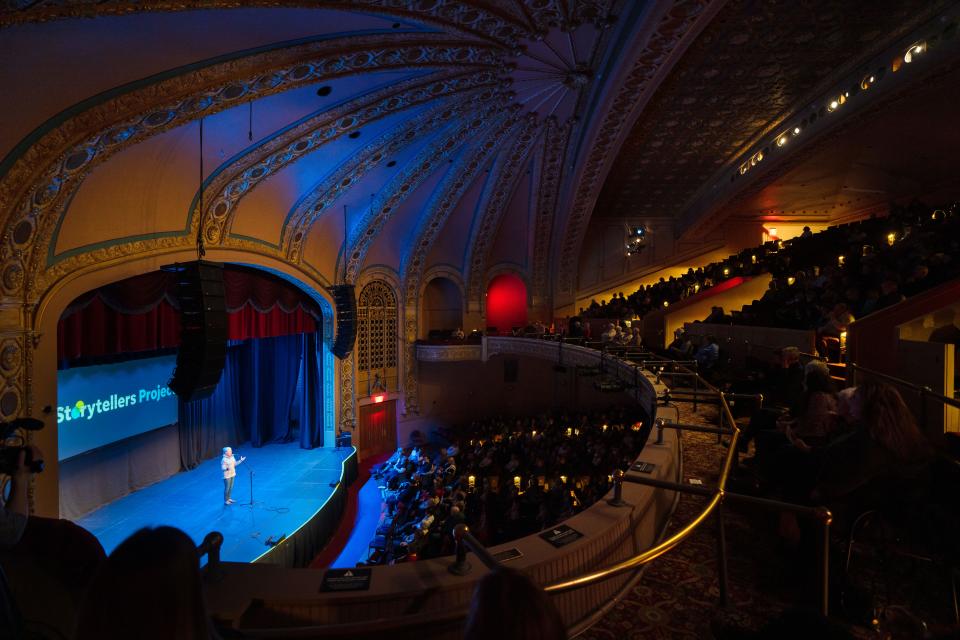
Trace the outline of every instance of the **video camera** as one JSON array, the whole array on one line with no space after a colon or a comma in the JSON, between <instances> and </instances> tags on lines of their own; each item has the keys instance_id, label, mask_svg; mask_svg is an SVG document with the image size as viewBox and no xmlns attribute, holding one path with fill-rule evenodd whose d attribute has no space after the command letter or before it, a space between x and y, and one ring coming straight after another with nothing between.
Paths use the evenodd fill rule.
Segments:
<instances>
[{"instance_id":1,"label":"video camera","mask_svg":"<svg viewBox=\"0 0 960 640\"><path fill-rule=\"evenodd\" d=\"M32 451L29 447L19 446L6 446L6 440L19 430L37 431L44 427L44 422L36 418L22 417L9 422L0 422L0 474L14 475L18 468L19 456L21 451L25 451L25 457L24 464L30 473L39 473L43 471L44 465L42 460L33 460Z\"/></svg>"}]
</instances>

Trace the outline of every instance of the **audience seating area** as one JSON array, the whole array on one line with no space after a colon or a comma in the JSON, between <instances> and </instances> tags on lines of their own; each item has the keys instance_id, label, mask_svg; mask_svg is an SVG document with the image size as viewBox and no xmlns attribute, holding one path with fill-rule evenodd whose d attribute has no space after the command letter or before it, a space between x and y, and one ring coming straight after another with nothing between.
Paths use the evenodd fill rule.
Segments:
<instances>
[{"instance_id":1,"label":"audience seating area","mask_svg":"<svg viewBox=\"0 0 960 640\"><path fill-rule=\"evenodd\" d=\"M621 319L641 316L666 304L672 304L731 278L769 272L774 276L767 293L752 305L728 313L717 308L704 322L809 329L841 325L956 277L960 272L960 207L957 203L940 210L915 202L907 207L895 207L889 215L831 227L819 233L807 233L788 241L772 241L755 248L747 249L722 261L641 288L625 297L620 293L609 302L593 303L581 313L586 317Z\"/></svg>"},{"instance_id":2,"label":"audience seating area","mask_svg":"<svg viewBox=\"0 0 960 640\"><path fill-rule=\"evenodd\" d=\"M496 417L465 424L446 433L450 446L419 445L399 450L374 472L382 483L383 510L376 538L371 543L367 564L386 564L453 553L451 530L464 522L485 545L497 544L539 532L589 507L610 490L615 469L626 470L639 453L650 429L624 407L597 414L568 415L560 414L519 419Z\"/></svg>"}]
</instances>

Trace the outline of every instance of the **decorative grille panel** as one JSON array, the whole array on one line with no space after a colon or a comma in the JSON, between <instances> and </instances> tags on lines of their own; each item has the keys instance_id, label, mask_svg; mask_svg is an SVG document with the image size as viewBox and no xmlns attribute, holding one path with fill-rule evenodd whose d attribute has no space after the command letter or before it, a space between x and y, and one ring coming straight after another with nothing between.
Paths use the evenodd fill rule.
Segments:
<instances>
[{"instance_id":1,"label":"decorative grille panel","mask_svg":"<svg viewBox=\"0 0 960 640\"><path fill-rule=\"evenodd\" d=\"M359 297L357 309L358 335L358 382L372 380L375 375L379 375L381 382L389 387L395 389L398 359L397 337L398 333L397 306L396 298L391 288L382 282L374 281L364 286Z\"/></svg>"}]
</instances>

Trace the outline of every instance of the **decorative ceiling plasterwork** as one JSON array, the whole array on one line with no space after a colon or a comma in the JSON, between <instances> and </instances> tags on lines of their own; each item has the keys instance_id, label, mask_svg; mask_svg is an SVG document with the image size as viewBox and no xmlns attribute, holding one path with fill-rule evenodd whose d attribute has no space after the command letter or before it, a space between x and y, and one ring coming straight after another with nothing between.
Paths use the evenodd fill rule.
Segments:
<instances>
[{"instance_id":1,"label":"decorative ceiling plasterwork","mask_svg":"<svg viewBox=\"0 0 960 640\"><path fill-rule=\"evenodd\" d=\"M0 210L9 212L0 251L0 282L6 295L17 295L26 281L28 296L34 297L49 282L89 259L82 256L61 261L46 269L52 234L77 188L93 168L121 150L177 126L241 103L324 79L371 70L464 65L493 65L499 56L494 50L480 46L438 45L396 34L396 47L385 46L381 40L358 37L342 41L326 41L259 54L189 72L107 100L71 118L43 136L20 157L0 180ZM150 242L136 242L130 247L134 252L150 247Z\"/></svg>"},{"instance_id":2,"label":"decorative ceiling plasterwork","mask_svg":"<svg viewBox=\"0 0 960 640\"><path fill-rule=\"evenodd\" d=\"M375 141L369 144L352 158L316 185L294 205L283 232L282 245L286 256L293 262L301 261L302 248L307 230L313 225L323 212L329 209L345 191L362 179L365 174L387 158L401 151L419 139L441 129L452 121L466 117L470 112L482 108L495 94L476 89L456 96L414 119L400 130L388 132ZM486 99L481 98L482 93L486 95Z\"/></svg>"},{"instance_id":3,"label":"decorative ceiling plasterwork","mask_svg":"<svg viewBox=\"0 0 960 640\"><path fill-rule=\"evenodd\" d=\"M404 385L406 414L419 414L419 400L415 348L418 337L420 289L425 259L443 225L481 169L510 134L523 135L523 129L529 133L536 124L536 119L531 117L519 119L520 106L513 105L509 114L501 115L485 135L454 163L426 208L427 214L423 218L415 235L411 251L402 258L400 274L404 289L405 384Z\"/></svg>"},{"instance_id":4,"label":"decorative ceiling plasterwork","mask_svg":"<svg viewBox=\"0 0 960 640\"><path fill-rule=\"evenodd\" d=\"M560 188L563 175L563 164L571 134L572 123L560 124L552 120L547 125L544 150L538 173L539 184L534 221L532 254L530 262L532 294L535 306L542 306L549 298L549 273L550 247Z\"/></svg>"},{"instance_id":5,"label":"decorative ceiling plasterwork","mask_svg":"<svg viewBox=\"0 0 960 640\"><path fill-rule=\"evenodd\" d=\"M612 217L681 215L697 192L717 170L762 136L770 133L800 105L805 105L825 89L824 84L851 69L940 10L946 2L932 1L920 6L895 0L880 0L860 5L856 11L845 12L840 5L821 4L813 15L807 2L758 3L747 0L731 0L692 44L632 128L608 176L597 204L598 213Z\"/></svg>"},{"instance_id":6,"label":"decorative ceiling plasterwork","mask_svg":"<svg viewBox=\"0 0 960 640\"><path fill-rule=\"evenodd\" d=\"M462 124L455 125L451 133L445 135L444 139L436 144L431 144L418 155L417 159L409 163L407 168L381 190L380 195L363 214L359 222L352 225L358 231L349 237L345 253L346 260L341 259L343 280L349 283L354 282L359 272L366 254L379 232L406 199L463 144L478 136L491 125L491 120L502 114L508 103L508 95L490 90L480 96L481 101L487 102L485 108L472 114L472 118Z\"/></svg>"},{"instance_id":7,"label":"decorative ceiling plasterwork","mask_svg":"<svg viewBox=\"0 0 960 640\"><path fill-rule=\"evenodd\" d=\"M790 171L814 158L820 157L842 143L847 132L862 125L894 105L914 99L918 87L937 85L944 77L954 73L960 68L960 57L949 63L930 69L927 73L919 74L895 91L875 97L869 105L837 120L835 124L825 132L804 143L798 144L775 163L766 164L749 174L742 187L725 199L718 199L711 202L711 208L696 218L690 226L683 230L680 240L707 235L719 227L744 204L748 202L771 184L785 177Z\"/></svg>"},{"instance_id":8,"label":"decorative ceiling plasterwork","mask_svg":"<svg viewBox=\"0 0 960 640\"><path fill-rule=\"evenodd\" d=\"M568 297L573 294L576 283L576 271L584 233L605 176L604 170L618 150L615 147L631 115L636 113L642 96L651 91L654 78L670 60L671 55L689 34L697 32L713 13L706 8L712 4L707 0L677 0L670 8L661 13L655 31L648 39L643 51L636 57L633 67L617 90L616 96L604 115L597 133L591 141L589 152L580 172L569 176L578 180L573 189L566 219L561 219L562 231L559 244L554 248L553 264L557 264L555 292ZM718 0L713 7L721 5L724 0Z\"/></svg>"},{"instance_id":9,"label":"decorative ceiling plasterwork","mask_svg":"<svg viewBox=\"0 0 960 640\"><path fill-rule=\"evenodd\" d=\"M537 132L528 127L508 151L504 152L494 165L489 182L486 186L482 202L478 209L481 213L472 225L471 234L466 246L467 255L464 261L464 268L466 272L467 289L464 300L467 310L481 310L483 306L484 274L489 261L489 254L492 249L500 224L510 200L520 180L524 179L523 166L538 146L533 139Z\"/></svg>"},{"instance_id":10,"label":"decorative ceiling plasterwork","mask_svg":"<svg viewBox=\"0 0 960 640\"><path fill-rule=\"evenodd\" d=\"M317 150L321 146L386 116L418 105L445 98L457 93L494 83L493 73L456 73L444 71L424 78L411 79L360 97L327 111L315 115L257 146L228 165L220 168L213 179L208 179L203 198L205 204L204 241L213 244L222 240L224 232L229 232L239 200L267 178L297 160Z\"/></svg>"},{"instance_id":11,"label":"decorative ceiling plasterwork","mask_svg":"<svg viewBox=\"0 0 960 640\"><path fill-rule=\"evenodd\" d=\"M496 2L479 2L475 0L422 0L415 2L392 0L244 0L195 0L188 4L180 0L104 0L93 3L86 0L41 0L16 8L10 8L0 11L0 27L16 24L70 18L87 18L104 15L124 15L141 12L176 11L246 8L281 8L336 9L352 11L363 9L385 15L414 20L506 46L513 46L529 27L506 12L490 9Z\"/></svg>"},{"instance_id":12,"label":"decorative ceiling plasterwork","mask_svg":"<svg viewBox=\"0 0 960 640\"><path fill-rule=\"evenodd\" d=\"M427 256L449 215L454 211L466 191L485 164L509 135L524 136L535 124L535 119L530 117L520 119L519 109L516 105L508 112L501 115L488 128L452 165L426 206L413 236L414 240L401 259L400 277L403 284L405 306L416 314L420 284Z\"/></svg>"}]
</instances>

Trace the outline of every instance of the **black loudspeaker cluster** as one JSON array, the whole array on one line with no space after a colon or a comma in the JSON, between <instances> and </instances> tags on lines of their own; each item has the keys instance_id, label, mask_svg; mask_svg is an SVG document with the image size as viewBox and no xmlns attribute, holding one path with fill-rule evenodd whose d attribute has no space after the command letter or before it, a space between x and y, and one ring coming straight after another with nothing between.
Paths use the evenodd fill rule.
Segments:
<instances>
[{"instance_id":1,"label":"black loudspeaker cluster","mask_svg":"<svg viewBox=\"0 0 960 640\"><path fill-rule=\"evenodd\" d=\"M334 300L336 311L336 335L331 352L338 358L342 359L348 356L353 350L356 338L356 319L357 311L355 291L354 285L333 285L329 290Z\"/></svg>"},{"instance_id":2,"label":"black loudspeaker cluster","mask_svg":"<svg viewBox=\"0 0 960 640\"><path fill-rule=\"evenodd\" d=\"M223 277L223 264L206 261L193 262L164 266L163 270L173 273L181 315L181 338L175 371L168 385L184 402L206 398L212 394L220 379L225 362L228 330Z\"/></svg>"}]
</instances>

